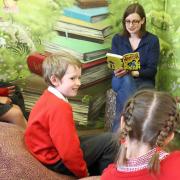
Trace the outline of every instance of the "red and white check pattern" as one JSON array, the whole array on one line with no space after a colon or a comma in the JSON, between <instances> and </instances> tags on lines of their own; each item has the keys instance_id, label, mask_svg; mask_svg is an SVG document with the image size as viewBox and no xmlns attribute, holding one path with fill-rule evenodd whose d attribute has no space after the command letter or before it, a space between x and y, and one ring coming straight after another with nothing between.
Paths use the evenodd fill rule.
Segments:
<instances>
[{"instance_id":1,"label":"red and white check pattern","mask_svg":"<svg viewBox=\"0 0 180 180\"><path fill-rule=\"evenodd\" d=\"M155 152L155 148L151 150L145 154L141 156L134 159L130 159L127 161L127 165L123 166L117 166L117 170L123 172L132 172L137 171L148 168L148 164L152 156ZM167 156L168 156L169 153L168 153L164 151L160 151L159 158L161 160L162 160Z\"/></svg>"}]
</instances>

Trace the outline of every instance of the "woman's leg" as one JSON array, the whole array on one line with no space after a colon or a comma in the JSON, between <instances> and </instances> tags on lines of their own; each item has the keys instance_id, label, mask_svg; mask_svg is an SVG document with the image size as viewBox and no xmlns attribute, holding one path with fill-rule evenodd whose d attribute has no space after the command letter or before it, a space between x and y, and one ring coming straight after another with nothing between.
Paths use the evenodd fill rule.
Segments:
<instances>
[{"instance_id":1,"label":"woman's leg","mask_svg":"<svg viewBox=\"0 0 180 180\"><path fill-rule=\"evenodd\" d=\"M131 75L128 74L122 77L116 77L114 76L112 80L112 89L117 93L116 100L116 111L115 116L112 127L112 132L116 132L119 127L120 121L120 116L122 112L124 105L127 100L136 90L136 85L134 79Z\"/></svg>"}]
</instances>

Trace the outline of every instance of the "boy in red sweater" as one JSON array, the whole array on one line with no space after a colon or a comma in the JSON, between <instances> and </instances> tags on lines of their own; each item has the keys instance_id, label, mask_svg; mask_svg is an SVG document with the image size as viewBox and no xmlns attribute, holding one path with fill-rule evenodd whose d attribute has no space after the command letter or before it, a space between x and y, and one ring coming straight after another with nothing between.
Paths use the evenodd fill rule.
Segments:
<instances>
[{"instance_id":1,"label":"boy in red sweater","mask_svg":"<svg viewBox=\"0 0 180 180\"><path fill-rule=\"evenodd\" d=\"M120 179L127 180L180 180L180 173L179 169L180 165L180 151L170 152L172 153L167 153L164 148L173 138L175 130L180 119L179 113L175 99L167 93L150 90L143 90L136 93L126 104L123 111L123 115L121 119L121 128L119 133L119 140L121 143L121 147L120 151L118 155L117 162L108 166L104 171L101 177L101 180L122 180Z\"/></svg>"},{"instance_id":2,"label":"boy in red sweater","mask_svg":"<svg viewBox=\"0 0 180 180\"><path fill-rule=\"evenodd\" d=\"M67 97L77 96L76 95L81 84L80 80L81 74L81 64L77 59L66 53L60 53L58 54L53 54L47 57L43 63L43 74L45 80L49 86L45 91L32 109L29 117L28 124L25 134L25 142L30 152L42 163L48 168L57 172L78 177L79 178L88 176L88 172L92 175L99 175L109 163L113 162L115 153L117 149L117 143L112 139L112 134L106 133L97 136L85 137L78 137L73 118L72 108L67 99Z\"/></svg>"},{"instance_id":3,"label":"boy in red sweater","mask_svg":"<svg viewBox=\"0 0 180 180\"><path fill-rule=\"evenodd\" d=\"M23 113L18 105L17 105L13 103L17 103L14 101L22 101L14 94L18 91L16 91L16 87L13 85L9 85L11 84L1 82L0 85L1 86L0 89L0 121L5 122L12 123L17 125L24 129L26 128L27 121L26 120L23 114Z\"/></svg>"}]
</instances>

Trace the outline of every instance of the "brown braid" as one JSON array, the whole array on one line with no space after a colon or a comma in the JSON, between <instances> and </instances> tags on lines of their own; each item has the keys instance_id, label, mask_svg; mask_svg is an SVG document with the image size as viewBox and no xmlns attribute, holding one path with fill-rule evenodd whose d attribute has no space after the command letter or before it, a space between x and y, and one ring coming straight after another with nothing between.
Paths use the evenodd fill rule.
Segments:
<instances>
[{"instance_id":1,"label":"brown braid","mask_svg":"<svg viewBox=\"0 0 180 180\"><path fill-rule=\"evenodd\" d=\"M140 144L143 143L148 145L152 148L157 147L163 148L165 141L169 135L173 132L176 127L176 122L179 121L179 114L177 111L177 106L176 102L172 96L164 92L160 92L152 90L143 90L136 93L132 98L128 100L124 107L123 113L125 125L124 125L123 129L120 130L119 137L122 140L127 139L127 135L129 140L137 140ZM159 163L159 152L157 151L154 155L149 163L149 171L155 174L160 170ZM125 145L121 145L121 148L118 159L118 164L123 166L127 162L126 157L127 153L127 149ZM130 148L132 147L127 147Z\"/></svg>"},{"instance_id":2,"label":"brown braid","mask_svg":"<svg viewBox=\"0 0 180 180\"><path fill-rule=\"evenodd\" d=\"M121 141L126 139L126 138L130 131L132 131L132 129L131 125L133 121L132 122L133 118L132 120L133 116L132 115L134 107L134 103L133 99L130 99L126 106L125 111L124 110L123 114L125 118L126 119L124 128L120 131L120 139ZM120 156L118 162L119 165L126 164L127 161L126 156L127 148L126 150L125 144L123 144L121 145Z\"/></svg>"},{"instance_id":3,"label":"brown braid","mask_svg":"<svg viewBox=\"0 0 180 180\"><path fill-rule=\"evenodd\" d=\"M166 121L164 126L160 132L157 138L156 145L158 147L162 148L164 147L164 143L167 137L173 132L174 132L176 125L179 119L179 113L177 112L169 115L169 119ZM152 157L149 163L149 169L152 174L156 174L160 172L160 166L159 153L157 150Z\"/></svg>"}]
</instances>

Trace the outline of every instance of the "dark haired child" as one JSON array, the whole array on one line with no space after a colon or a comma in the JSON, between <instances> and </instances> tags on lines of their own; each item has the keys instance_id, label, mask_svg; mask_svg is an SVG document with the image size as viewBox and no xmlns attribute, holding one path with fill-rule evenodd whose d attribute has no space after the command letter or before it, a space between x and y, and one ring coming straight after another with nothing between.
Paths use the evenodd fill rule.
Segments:
<instances>
[{"instance_id":1,"label":"dark haired child","mask_svg":"<svg viewBox=\"0 0 180 180\"><path fill-rule=\"evenodd\" d=\"M180 173L179 169L180 163L180 151L176 151L171 153L167 153L164 149L167 144L173 139L174 135L174 131L180 118L175 99L167 93L150 90L143 90L138 92L131 98L128 101L124 107L123 112L121 119L121 126L118 133L118 138L121 144L121 147L117 158L117 162L108 166L104 171L101 178L103 180L121 180L119 179L128 180L155 180L153 179L162 180L180 180Z\"/></svg>"}]
</instances>

